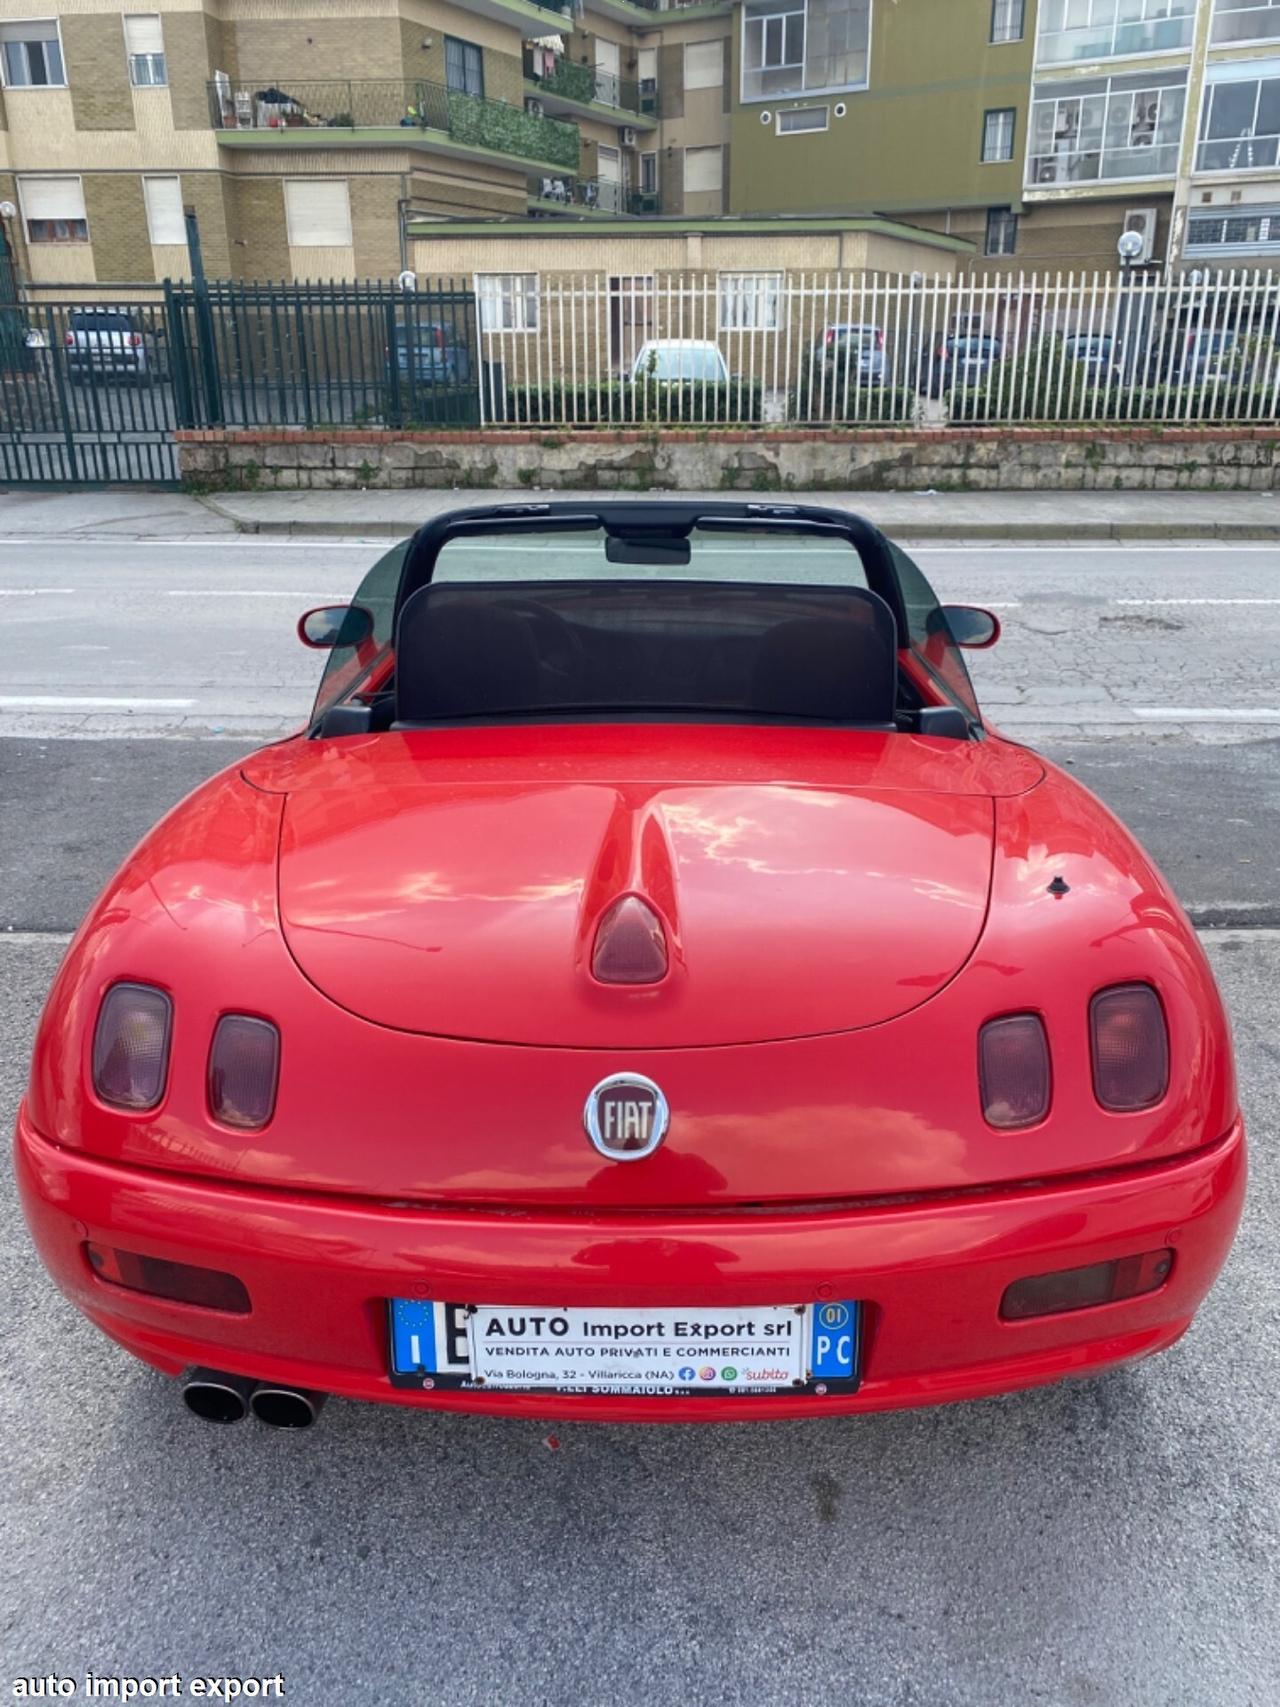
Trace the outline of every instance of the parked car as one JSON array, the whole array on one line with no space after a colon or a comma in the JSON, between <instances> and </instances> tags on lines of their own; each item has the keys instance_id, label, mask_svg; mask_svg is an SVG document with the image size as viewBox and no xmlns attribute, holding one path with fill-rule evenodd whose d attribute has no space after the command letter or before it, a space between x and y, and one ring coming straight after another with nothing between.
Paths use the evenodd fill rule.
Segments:
<instances>
[{"instance_id":1,"label":"parked car","mask_svg":"<svg viewBox=\"0 0 1280 1707\"><path fill-rule=\"evenodd\" d=\"M632 383L644 378L665 382L702 381L712 383L728 383L730 376L724 357L716 344L710 341L685 339L646 340L635 358L630 375Z\"/></svg>"},{"instance_id":2,"label":"parked car","mask_svg":"<svg viewBox=\"0 0 1280 1707\"><path fill-rule=\"evenodd\" d=\"M137 312L127 308L90 306L71 310L63 340L68 374L76 380L91 375L110 375L141 380L163 372L154 334Z\"/></svg>"},{"instance_id":3,"label":"parked car","mask_svg":"<svg viewBox=\"0 0 1280 1707\"><path fill-rule=\"evenodd\" d=\"M1114 338L1108 334L1074 333L1064 337L1063 342L1068 359L1085 366L1089 383L1097 385L1110 383L1119 376L1118 350Z\"/></svg>"},{"instance_id":4,"label":"parked car","mask_svg":"<svg viewBox=\"0 0 1280 1707\"><path fill-rule=\"evenodd\" d=\"M987 334L951 334L937 344L936 348L923 356L921 363L923 382L920 388L936 397L955 389L977 385L1002 356L1003 348L999 340Z\"/></svg>"},{"instance_id":5,"label":"parked car","mask_svg":"<svg viewBox=\"0 0 1280 1707\"><path fill-rule=\"evenodd\" d=\"M1207 329L1203 327L1181 326L1167 338L1163 354L1162 377L1166 382L1176 384L1215 382L1238 378L1245 345L1234 328Z\"/></svg>"},{"instance_id":6,"label":"parked car","mask_svg":"<svg viewBox=\"0 0 1280 1707\"><path fill-rule=\"evenodd\" d=\"M329 661L307 729L235 761L176 806L128 857L69 946L43 1011L13 1147L20 1196L37 1252L70 1302L120 1345L179 1384L189 1411L211 1423L307 1427L328 1395L453 1413L625 1423L824 1418L981 1397L1098 1374L1171 1347L1186 1332L1227 1256L1245 1198L1246 1158L1227 1018L1208 962L1168 883L1117 820L1066 771L984 725L961 652L998 641L999 619L978 607L942 606L919 568L867 521L842 509L634 498L443 510L373 565L351 604L307 611L298 632ZM41 1371L74 1373L86 1342L22 1275L47 1329ZM152 1396L122 1376L114 1398L125 1452ZM1138 1437L1151 1396L1110 1388Z\"/></svg>"},{"instance_id":7,"label":"parked car","mask_svg":"<svg viewBox=\"0 0 1280 1707\"><path fill-rule=\"evenodd\" d=\"M853 378L855 374L863 383L878 384L883 381L885 366L883 329L877 325L864 323L835 323L827 326L815 353L819 362L847 365Z\"/></svg>"},{"instance_id":8,"label":"parked car","mask_svg":"<svg viewBox=\"0 0 1280 1707\"><path fill-rule=\"evenodd\" d=\"M456 331L451 325L436 321L421 321L397 326L394 339L396 366L402 375L431 383L461 385L470 381L472 368L470 351L466 343L458 341Z\"/></svg>"}]
</instances>

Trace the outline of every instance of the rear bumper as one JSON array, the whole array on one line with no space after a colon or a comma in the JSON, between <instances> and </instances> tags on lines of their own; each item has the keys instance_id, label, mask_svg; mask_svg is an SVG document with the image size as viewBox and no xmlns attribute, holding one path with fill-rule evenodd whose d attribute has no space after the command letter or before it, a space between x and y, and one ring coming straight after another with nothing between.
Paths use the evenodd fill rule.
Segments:
<instances>
[{"instance_id":1,"label":"rear bumper","mask_svg":"<svg viewBox=\"0 0 1280 1707\"><path fill-rule=\"evenodd\" d=\"M1069 1182L866 1207L741 1214L525 1214L390 1208L349 1200L219 1185L105 1163L44 1141L27 1120L20 1109L14 1149L21 1198L39 1253L59 1287L91 1320L132 1353L171 1375L194 1363L366 1400L497 1414L622 1421L763 1419L886 1409L985 1396L1094 1371L1165 1349L1185 1331L1227 1256L1243 1204L1246 1167L1242 1124L1184 1159ZM385 1300L394 1295L519 1304L718 1306L854 1298L867 1304L863 1381L854 1396L749 1396L701 1406L682 1399L411 1391L392 1387L387 1377ZM1176 1252L1172 1275L1158 1291L1130 1301L1016 1323L999 1320L1003 1290L1017 1278L1167 1246ZM249 1289L253 1312L240 1317L162 1302L106 1284L91 1273L82 1248L87 1239L235 1273Z\"/></svg>"}]
</instances>

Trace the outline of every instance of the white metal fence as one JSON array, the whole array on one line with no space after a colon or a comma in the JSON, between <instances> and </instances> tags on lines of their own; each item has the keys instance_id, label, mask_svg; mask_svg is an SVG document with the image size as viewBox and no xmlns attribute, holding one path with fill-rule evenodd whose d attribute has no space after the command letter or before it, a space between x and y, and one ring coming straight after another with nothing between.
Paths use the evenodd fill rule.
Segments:
<instances>
[{"instance_id":1,"label":"white metal fence","mask_svg":"<svg viewBox=\"0 0 1280 1707\"><path fill-rule=\"evenodd\" d=\"M477 281L482 422L560 427L789 424L814 426L934 424L1275 422L1280 404L1280 276L1258 271L1211 274L1016 274L926 279L918 275L759 273L600 275L482 275Z\"/></svg>"}]
</instances>

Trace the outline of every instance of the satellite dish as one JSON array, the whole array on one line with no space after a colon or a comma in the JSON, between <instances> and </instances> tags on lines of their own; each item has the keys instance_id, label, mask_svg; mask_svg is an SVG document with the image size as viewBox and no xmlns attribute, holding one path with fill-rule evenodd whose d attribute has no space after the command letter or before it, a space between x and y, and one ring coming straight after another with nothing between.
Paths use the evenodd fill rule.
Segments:
<instances>
[{"instance_id":1,"label":"satellite dish","mask_svg":"<svg viewBox=\"0 0 1280 1707\"><path fill-rule=\"evenodd\" d=\"M13 219L17 213L17 207L11 200L0 201L0 217L6 220Z\"/></svg>"},{"instance_id":2,"label":"satellite dish","mask_svg":"<svg viewBox=\"0 0 1280 1707\"><path fill-rule=\"evenodd\" d=\"M1131 262L1138 260L1142 256L1145 246L1144 237L1137 231L1129 230L1122 233L1117 244L1118 253L1122 261Z\"/></svg>"},{"instance_id":3,"label":"satellite dish","mask_svg":"<svg viewBox=\"0 0 1280 1707\"><path fill-rule=\"evenodd\" d=\"M409 292L416 290L416 273L409 268L399 273L398 282L402 290Z\"/></svg>"}]
</instances>

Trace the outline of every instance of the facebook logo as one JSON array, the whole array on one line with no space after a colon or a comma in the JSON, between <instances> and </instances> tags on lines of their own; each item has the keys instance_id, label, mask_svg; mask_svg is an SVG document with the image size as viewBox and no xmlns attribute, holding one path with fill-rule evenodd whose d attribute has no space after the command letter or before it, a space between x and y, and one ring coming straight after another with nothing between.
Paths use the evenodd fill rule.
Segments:
<instances>
[{"instance_id":1,"label":"facebook logo","mask_svg":"<svg viewBox=\"0 0 1280 1707\"><path fill-rule=\"evenodd\" d=\"M824 1303L813 1306L811 1369L812 1376L819 1380L847 1380L856 1375L858 1357L859 1309L857 1302Z\"/></svg>"}]
</instances>

